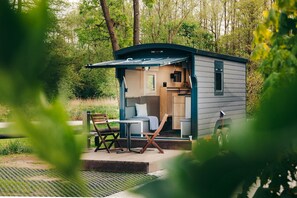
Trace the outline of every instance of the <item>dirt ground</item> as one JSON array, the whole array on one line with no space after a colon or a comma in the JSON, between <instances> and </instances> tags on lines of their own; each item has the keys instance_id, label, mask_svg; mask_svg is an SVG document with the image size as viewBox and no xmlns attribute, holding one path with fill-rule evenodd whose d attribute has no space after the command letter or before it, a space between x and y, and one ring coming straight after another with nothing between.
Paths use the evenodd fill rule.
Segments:
<instances>
[{"instance_id":1,"label":"dirt ground","mask_svg":"<svg viewBox=\"0 0 297 198\"><path fill-rule=\"evenodd\" d=\"M50 167L51 166L36 157L35 155L31 154L13 154L15 155L10 155L0 156L0 166L11 167L27 168L38 169L49 169Z\"/></svg>"}]
</instances>

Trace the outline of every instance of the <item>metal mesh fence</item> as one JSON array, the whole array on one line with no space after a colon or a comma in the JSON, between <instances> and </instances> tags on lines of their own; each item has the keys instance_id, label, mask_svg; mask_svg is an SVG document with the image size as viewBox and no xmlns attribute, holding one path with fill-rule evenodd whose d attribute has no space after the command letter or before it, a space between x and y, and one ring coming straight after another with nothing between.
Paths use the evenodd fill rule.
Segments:
<instances>
[{"instance_id":1,"label":"metal mesh fence","mask_svg":"<svg viewBox=\"0 0 297 198\"><path fill-rule=\"evenodd\" d=\"M0 167L0 196L23 196L58 197L77 197L81 196L98 197L104 197L133 187L156 179L156 176L144 174L126 173L113 173L89 171L81 171L81 176L86 184L87 191L83 195L81 186L64 178L58 173L52 170L6 167Z\"/></svg>"}]
</instances>

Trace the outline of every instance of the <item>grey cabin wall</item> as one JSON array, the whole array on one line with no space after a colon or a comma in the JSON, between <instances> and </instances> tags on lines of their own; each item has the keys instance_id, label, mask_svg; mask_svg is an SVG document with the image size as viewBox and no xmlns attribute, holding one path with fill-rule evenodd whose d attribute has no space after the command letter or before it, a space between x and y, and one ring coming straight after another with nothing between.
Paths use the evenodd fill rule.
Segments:
<instances>
[{"instance_id":1,"label":"grey cabin wall","mask_svg":"<svg viewBox=\"0 0 297 198\"><path fill-rule=\"evenodd\" d=\"M213 132L216 121L219 119L219 113L222 109L226 114L225 118L231 118L234 122L245 119L246 115L246 68L244 63L241 63L223 60L200 56L196 55L195 58L195 74L197 78L198 84L198 135L199 137ZM219 60L224 62L224 95L214 95L214 61Z\"/></svg>"}]
</instances>

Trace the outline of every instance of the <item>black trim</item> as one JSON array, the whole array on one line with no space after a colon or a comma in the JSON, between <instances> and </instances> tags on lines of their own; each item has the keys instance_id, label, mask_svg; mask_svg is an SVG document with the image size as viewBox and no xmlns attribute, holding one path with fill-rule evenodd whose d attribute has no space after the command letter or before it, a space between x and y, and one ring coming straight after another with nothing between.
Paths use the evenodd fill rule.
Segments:
<instances>
[{"instance_id":1,"label":"black trim","mask_svg":"<svg viewBox=\"0 0 297 198\"><path fill-rule=\"evenodd\" d=\"M192 83L191 98L191 128L193 139L198 139L199 132L198 131L198 82L197 78L195 74L195 56L193 53L192 57L191 66L191 79Z\"/></svg>"},{"instance_id":2,"label":"black trim","mask_svg":"<svg viewBox=\"0 0 297 198\"><path fill-rule=\"evenodd\" d=\"M224 95L224 62L222 61L215 60L214 63L214 95ZM220 79L217 78L217 74L220 74ZM221 82L217 82L218 79ZM218 86L220 86L220 89L218 89Z\"/></svg>"},{"instance_id":3,"label":"black trim","mask_svg":"<svg viewBox=\"0 0 297 198\"><path fill-rule=\"evenodd\" d=\"M116 59L126 54L136 52L143 50L152 50L156 52L154 53L159 53L158 49L172 49L176 50L185 51L191 53L196 53L196 49L194 48L189 47L175 44L157 43L150 43L148 44L142 44L125 48L122 49L115 52L114 55Z\"/></svg>"},{"instance_id":4,"label":"black trim","mask_svg":"<svg viewBox=\"0 0 297 198\"><path fill-rule=\"evenodd\" d=\"M219 59L225 60L232 61L240 63L247 63L248 61L248 59L243 58L229 55L221 54L216 53L207 51L199 50L197 50L196 53L198 55L214 58Z\"/></svg>"},{"instance_id":5,"label":"black trim","mask_svg":"<svg viewBox=\"0 0 297 198\"><path fill-rule=\"evenodd\" d=\"M125 92L126 92L123 78L125 75L125 70L123 69L116 69L116 76L118 79L119 83L120 101L119 112L120 118L121 120L125 119ZM123 138L125 137L125 128L123 124L120 124L120 137Z\"/></svg>"}]
</instances>

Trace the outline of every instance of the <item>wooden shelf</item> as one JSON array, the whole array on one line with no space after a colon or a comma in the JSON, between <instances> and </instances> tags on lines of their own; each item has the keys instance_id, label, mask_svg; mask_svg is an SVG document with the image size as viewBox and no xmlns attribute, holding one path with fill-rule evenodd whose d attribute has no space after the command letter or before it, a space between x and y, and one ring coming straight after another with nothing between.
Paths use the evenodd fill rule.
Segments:
<instances>
[{"instance_id":1,"label":"wooden shelf","mask_svg":"<svg viewBox=\"0 0 297 198\"><path fill-rule=\"evenodd\" d=\"M190 88L176 87L165 87L167 91L190 91L191 89Z\"/></svg>"}]
</instances>

